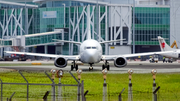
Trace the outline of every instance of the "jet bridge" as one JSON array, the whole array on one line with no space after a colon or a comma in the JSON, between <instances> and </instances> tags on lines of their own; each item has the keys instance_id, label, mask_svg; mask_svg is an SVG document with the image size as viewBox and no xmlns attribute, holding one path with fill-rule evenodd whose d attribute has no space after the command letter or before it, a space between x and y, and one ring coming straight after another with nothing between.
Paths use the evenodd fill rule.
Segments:
<instances>
[{"instance_id":1,"label":"jet bridge","mask_svg":"<svg viewBox=\"0 0 180 101\"><path fill-rule=\"evenodd\" d=\"M0 39L0 48L3 47L8 47L12 46L12 40L10 39Z\"/></svg>"},{"instance_id":2,"label":"jet bridge","mask_svg":"<svg viewBox=\"0 0 180 101\"><path fill-rule=\"evenodd\" d=\"M61 43L54 40L52 39L64 40L64 29L55 29L55 30L51 32L39 33L26 35L20 36L16 36L15 38L7 39L0 39L0 45L1 49L3 47L12 47L10 48L5 48L5 51L11 51L13 47L13 50L18 51L22 51L27 47L42 46L44 45L45 47L45 53L47 53L47 47L45 46L59 43ZM63 45L64 43L62 42L61 44L57 44L59 45Z\"/></svg>"}]
</instances>

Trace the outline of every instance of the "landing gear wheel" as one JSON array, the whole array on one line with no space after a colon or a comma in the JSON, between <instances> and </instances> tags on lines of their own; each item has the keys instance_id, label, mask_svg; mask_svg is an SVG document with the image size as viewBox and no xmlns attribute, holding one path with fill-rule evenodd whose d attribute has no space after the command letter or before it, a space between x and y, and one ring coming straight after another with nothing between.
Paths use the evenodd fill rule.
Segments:
<instances>
[{"instance_id":1,"label":"landing gear wheel","mask_svg":"<svg viewBox=\"0 0 180 101\"><path fill-rule=\"evenodd\" d=\"M109 71L110 68L109 67L111 66L107 65L107 70Z\"/></svg>"},{"instance_id":2,"label":"landing gear wheel","mask_svg":"<svg viewBox=\"0 0 180 101\"><path fill-rule=\"evenodd\" d=\"M75 61L73 61L71 67L71 71L73 71L74 67L77 72L78 69L78 65L76 65Z\"/></svg>"},{"instance_id":3,"label":"landing gear wheel","mask_svg":"<svg viewBox=\"0 0 180 101\"><path fill-rule=\"evenodd\" d=\"M103 71L105 69L105 65L103 63L102 68Z\"/></svg>"},{"instance_id":4,"label":"landing gear wheel","mask_svg":"<svg viewBox=\"0 0 180 101\"><path fill-rule=\"evenodd\" d=\"M77 72L78 69L78 65L77 64L75 68Z\"/></svg>"},{"instance_id":5,"label":"landing gear wheel","mask_svg":"<svg viewBox=\"0 0 180 101\"><path fill-rule=\"evenodd\" d=\"M93 70L93 67L89 67L89 71Z\"/></svg>"},{"instance_id":6,"label":"landing gear wheel","mask_svg":"<svg viewBox=\"0 0 180 101\"><path fill-rule=\"evenodd\" d=\"M102 70L104 70L106 68L108 71L110 68L109 64L106 60L105 62L106 63L102 65Z\"/></svg>"},{"instance_id":7,"label":"landing gear wheel","mask_svg":"<svg viewBox=\"0 0 180 101\"><path fill-rule=\"evenodd\" d=\"M72 64L71 66L71 70L72 72L74 68Z\"/></svg>"}]
</instances>

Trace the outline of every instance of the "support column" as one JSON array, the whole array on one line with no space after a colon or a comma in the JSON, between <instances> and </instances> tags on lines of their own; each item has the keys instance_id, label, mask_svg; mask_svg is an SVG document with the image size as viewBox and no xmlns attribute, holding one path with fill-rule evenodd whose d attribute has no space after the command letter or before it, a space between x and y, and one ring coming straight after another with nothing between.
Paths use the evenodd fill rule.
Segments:
<instances>
[{"instance_id":1,"label":"support column","mask_svg":"<svg viewBox=\"0 0 180 101\"><path fill-rule=\"evenodd\" d=\"M48 54L48 45L46 45L44 46L45 54Z\"/></svg>"},{"instance_id":2,"label":"support column","mask_svg":"<svg viewBox=\"0 0 180 101\"><path fill-rule=\"evenodd\" d=\"M163 0L162 1L162 5L165 5L165 1Z\"/></svg>"},{"instance_id":3,"label":"support column","mask_svg":"<svg viewBox=\"0 0 180 101\"><path fill-rule=\"evenodd\" d=\"M3 48L0 48L0 56L3 57Z\"/></svg>"}]
</instances>

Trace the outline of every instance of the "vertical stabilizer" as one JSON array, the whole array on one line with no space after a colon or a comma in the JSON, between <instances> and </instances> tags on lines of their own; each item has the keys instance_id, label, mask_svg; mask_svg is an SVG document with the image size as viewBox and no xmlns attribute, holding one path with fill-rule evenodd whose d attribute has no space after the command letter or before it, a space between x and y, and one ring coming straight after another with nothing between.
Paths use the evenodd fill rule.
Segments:
<instances>
[{"instance_id":1,"label":"vertical stabilizer","mask_svg":"<svg viewBox=\"0 0 180 101\"><path fill-rule=\"evenodd\" d=\"M160 44L161 51L168 51L177 50L172 48L165 42L164 38L163 38L159 36L158 35L159 46Z\"/></svg>"},{"instance_id":2,"label":"vertical stabilizer","mask_svg":"<svg viewBox=\"0 0 180 101\"><path fill-rule=\"evenodd\" d=\"M90 17L90 5L88 5L87 8L87 39L91 39L91 33L90 20L91 22Z\"/></svg>"}]
</instances>

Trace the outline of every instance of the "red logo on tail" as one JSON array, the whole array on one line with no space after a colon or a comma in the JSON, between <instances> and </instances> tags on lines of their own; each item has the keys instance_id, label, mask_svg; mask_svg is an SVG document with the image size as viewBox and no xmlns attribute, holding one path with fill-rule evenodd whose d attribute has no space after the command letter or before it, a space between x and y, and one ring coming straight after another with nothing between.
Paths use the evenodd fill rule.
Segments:
<instances>
[{"instance_id":1,"label":"red logo on tail","mask_svg":"<svg viewBox=\"0 0 180 101\"><path fill-rule=\"evenodd\" d=\"M165 43L163 43L165 42L161 43L162 48L166 47L165 46Z\"/></svg>"}]
</instances>

